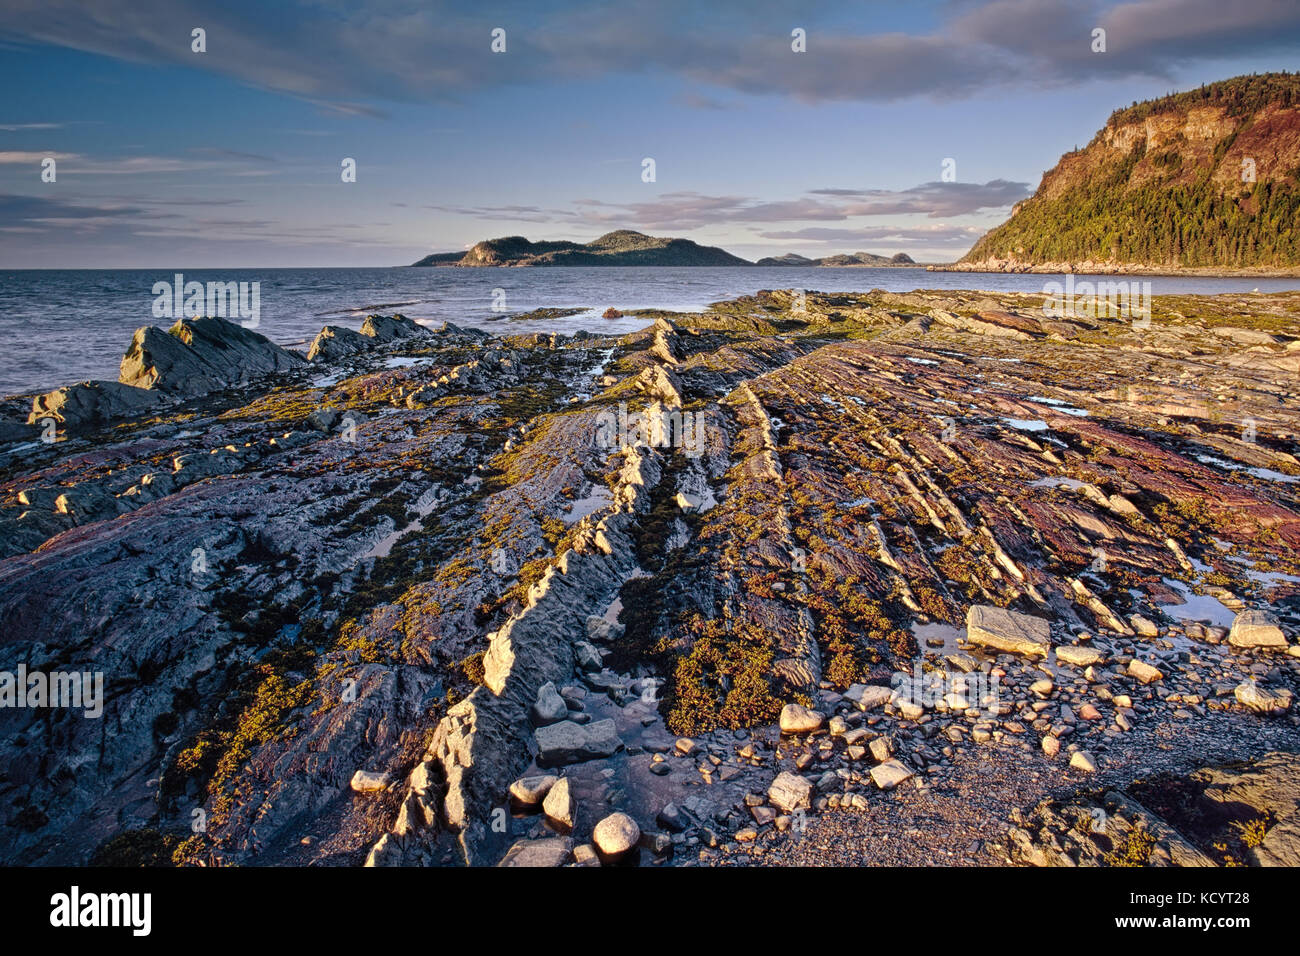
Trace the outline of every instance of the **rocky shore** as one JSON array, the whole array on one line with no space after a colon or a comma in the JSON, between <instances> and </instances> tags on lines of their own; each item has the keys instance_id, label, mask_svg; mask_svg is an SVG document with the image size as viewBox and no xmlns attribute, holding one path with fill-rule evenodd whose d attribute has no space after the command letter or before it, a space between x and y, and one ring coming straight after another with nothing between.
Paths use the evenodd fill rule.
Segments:
<instances>
[{"instance_id":1,"label":"rocky shore","mask_svg":"<svg viewBox=\"0 0 1300 956\"><path fill-rule=\"evenodd\" d=\"M303 355L218 318L137 331L115 381L85 382L0 403L0 673L102 672L104 714L0 703L0 856L7 864L308 865L801 865L835 863L1078 865L1296 865L1300 666L1300 294L1155 298L1150 323L1044 312L1042 295L946 292L831 294L772 291L657 320L631 336L496 335L375 314L358 331L327 326Z\"/></svg>"},{"instance_id":2,"label":"rocky shore","mask_svg":"<svg viewBox=\"0 0 1300 956\"><path fill-rule=\"evenodd\" d=\"M1235 277L1286 278L1300 276L1300 267L1276 266L1226 267L1186 266L1172 263L1142 263L1097 259L1086 259L1071 261L1026 261L1012 256L1005 258L991 258L925 266L927 271L944 272L1106 275Z\"/></svg>"}]
</instances>

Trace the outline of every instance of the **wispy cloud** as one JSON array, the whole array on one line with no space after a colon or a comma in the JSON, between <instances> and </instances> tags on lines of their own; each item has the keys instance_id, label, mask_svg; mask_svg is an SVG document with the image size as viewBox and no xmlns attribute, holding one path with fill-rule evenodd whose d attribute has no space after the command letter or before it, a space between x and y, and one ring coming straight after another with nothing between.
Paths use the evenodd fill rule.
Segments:
<instances>
[{"instance_id":1,"label":"wispy cloud","mask_svg":"<svg viewBox=\"0 0 1300 956\"><path fill-rule=\"evenodd\" d=\"M684 231L730 223L841 222L854 218L893 215L919 215L935 218L947 218L1007 207L1029 195L1029 184L995 180L988 183L926 183L901 191L827 188L814 190L806 197L775 201L737 195L708 195L690 191L669 192L647 202L621 203L592 199L575 199L568 208L530 205L469 206L430 205L426 208L484 220L579 224L596 228L613 224L643 229Z\"/></svg>"}]
</instances>

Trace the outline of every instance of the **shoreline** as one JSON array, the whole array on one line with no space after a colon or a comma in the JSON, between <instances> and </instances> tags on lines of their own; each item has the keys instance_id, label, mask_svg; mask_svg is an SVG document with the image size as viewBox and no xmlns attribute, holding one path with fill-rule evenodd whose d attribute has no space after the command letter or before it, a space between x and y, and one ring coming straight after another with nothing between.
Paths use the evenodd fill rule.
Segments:
<instances>
[{"instance_id":1,"label":"shoreline","mask_svg":"<svg viewBox=\"0 0 1300 956\"><path fill-rule=\"evenodd\" d=\"M860 266L760 267L765 268L836 269L872 269L876 268L907 269L924 269L930 272L961 272L976 275L1040 274L1047 275L1069 275L1065 272L979 272L968 269L941 268L928 264L915 264L884 267ZM889 294L915 295L936 294L960 296L991 295L1046 295L1042 290L987 290L972 286L968 288L936 289L918 287L904 292L898 291ZM4 394L0 394L0 406L11 406L19 402L29 402L54 390L81 382L105 380L102 376L89 376L58 384ZM686 311L663 307L648 306L627 311L622 317L644 317L651 323L657 315L701 316L710 313L709 305L729 303L730 299L708 304L698 311ZM555 331L532 327L532 323L547 321L547 317L532 318L515 318L522 324L511 332L498 331L477 320L468 320L464 324L495 338L530 332L548 332ZM1213 299L1221 296L1268 295L1300 290L1300 284L1293 290L1203 292L1180 292L1155 294L1155 299L1189 295ZM273 343L283 349L305 353L310 345L313 335L299 334L285 340L271 339ZM1152 275L1173 278L1242 278L1251 276L1241 275L1148 273ZM432 330L445 323L447 319L421 317L415 320L418 324ZM362 310L353 310L346 318L360 328L366 317ZM577 268L656 268L660 267L574 266L547 266L538 268L570 269ZM499 268L535 268L531 266L452 266L468 270ZM601 326L595 324L583 330L594 336L609 335ZM1123 273L1077 272L1077 276L1123 275ZM865 295L869 290L860 289L830 294ZM740 297L759 295L764 291L756 289L749 293L742 293ZM105 367L104 375L112 375L118 369ZM409 266L393 268L446 268L442 266L422 267ZM1260 276L1258 278L1287 278L1288 276ZM586 311L596 311L600 306L591 306ZM635 330L618 334L636 334ZM1300 271L1295 278L1300 279ZM555 332L562 335L569 333Z\"/></svg>"},{"instance_id":2,"label":"shoreline","mask_svg":"<svg viewBox=\"0 0 1300 956\"><path fill-rule=\"evenodd\" d=\"M992 268L987 263L965 264L959 263L926 266L926 271L937 272L1005 275L1022 274L1062 275L1066 274L1120 276L1130 275L1175 278L1266 278L1273 279L1300 278L1300 266L1288 268L1252 267L1237 269L1225 269L1217 267L1200 267L1172 268L1167 266L1109 265L1090 262L1078 263L1055 262L1029 265L1020 263L1003 268Z\"/></svg>"}]
</instances>

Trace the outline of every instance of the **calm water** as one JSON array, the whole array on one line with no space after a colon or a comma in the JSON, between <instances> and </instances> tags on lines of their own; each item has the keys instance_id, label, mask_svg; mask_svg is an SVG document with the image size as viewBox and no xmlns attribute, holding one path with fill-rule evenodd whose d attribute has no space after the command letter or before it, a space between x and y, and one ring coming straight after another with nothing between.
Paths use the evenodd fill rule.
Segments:
<instances>
[{"instance_id":1,"label":"calm water","mask_svg":"<svg viewBox=\"0 0 1300 956\"><path fill-rule=\"evenodd\" d=\"M47 389L89 378L116 379L119 362L135 328L146 324L171 325L170 320L152 317L153 285L183 271L186 281L260 281L260 323L257 330L280 344L305 346L325 323L357 328L369 312L401 312L412 318L480 327L494 332L591 330L622 333L645 326L643 319L603 320L599 315L606 309L662 308L683 311L701 310L711 302L768 289L808 288L823 291L911 290L949 288L1000 291L1041 291L1045 283L1062 277L1041 275L945 273L911 269L831 268L647 268L593 267L530 269L378 268L366 269L170 270L76 270L0 271L0 329L11 344L0 369L0 395ZM1271 291L1300 287L1297 279L1151 277L1153 294ZM582 307L590 311L564 319L510 322L492 309L494 289L504 289L507 314L542 308Z\"/></svg>"}]
</instances>

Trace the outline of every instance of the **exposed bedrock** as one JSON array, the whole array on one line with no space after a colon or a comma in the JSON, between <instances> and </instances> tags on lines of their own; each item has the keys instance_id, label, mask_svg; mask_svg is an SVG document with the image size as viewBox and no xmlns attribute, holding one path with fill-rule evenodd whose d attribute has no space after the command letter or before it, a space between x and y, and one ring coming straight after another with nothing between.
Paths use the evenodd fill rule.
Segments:
<instances>
[{"instance_id":1,"label":"exposed bedrock","mask_svg":"<svg viewBox=\"0 0 1300 956\"><path fill-rule=\"evenodd\" d=\"M1078 315L1044 316L1040 296L954 292L794 294L779 289L660 319L630 336L501 336L372 315L358 332L327 326L307 362L249 329L214 319L137 332L118 383L87 383L4 401L3 415L36 423L0 433L0 672L102 674L102 709L0 706L0 861L26 863L429 865L618 862L594 834L611 817L649 861L707 862L777 844L796 814L841 809L896 826L910 794L966 787L962 764L994 751L1046 779L1073 773L1141 803L1121 776L1147 759L1184 771L1205 739L1244 753L1296 746L1300 608L1300 399L1288 360L1300 352L1300 295L1156 299L1150 325ZM907 696L899 675L969 681L924 701Z\"/></svg>"}]
</instances>

